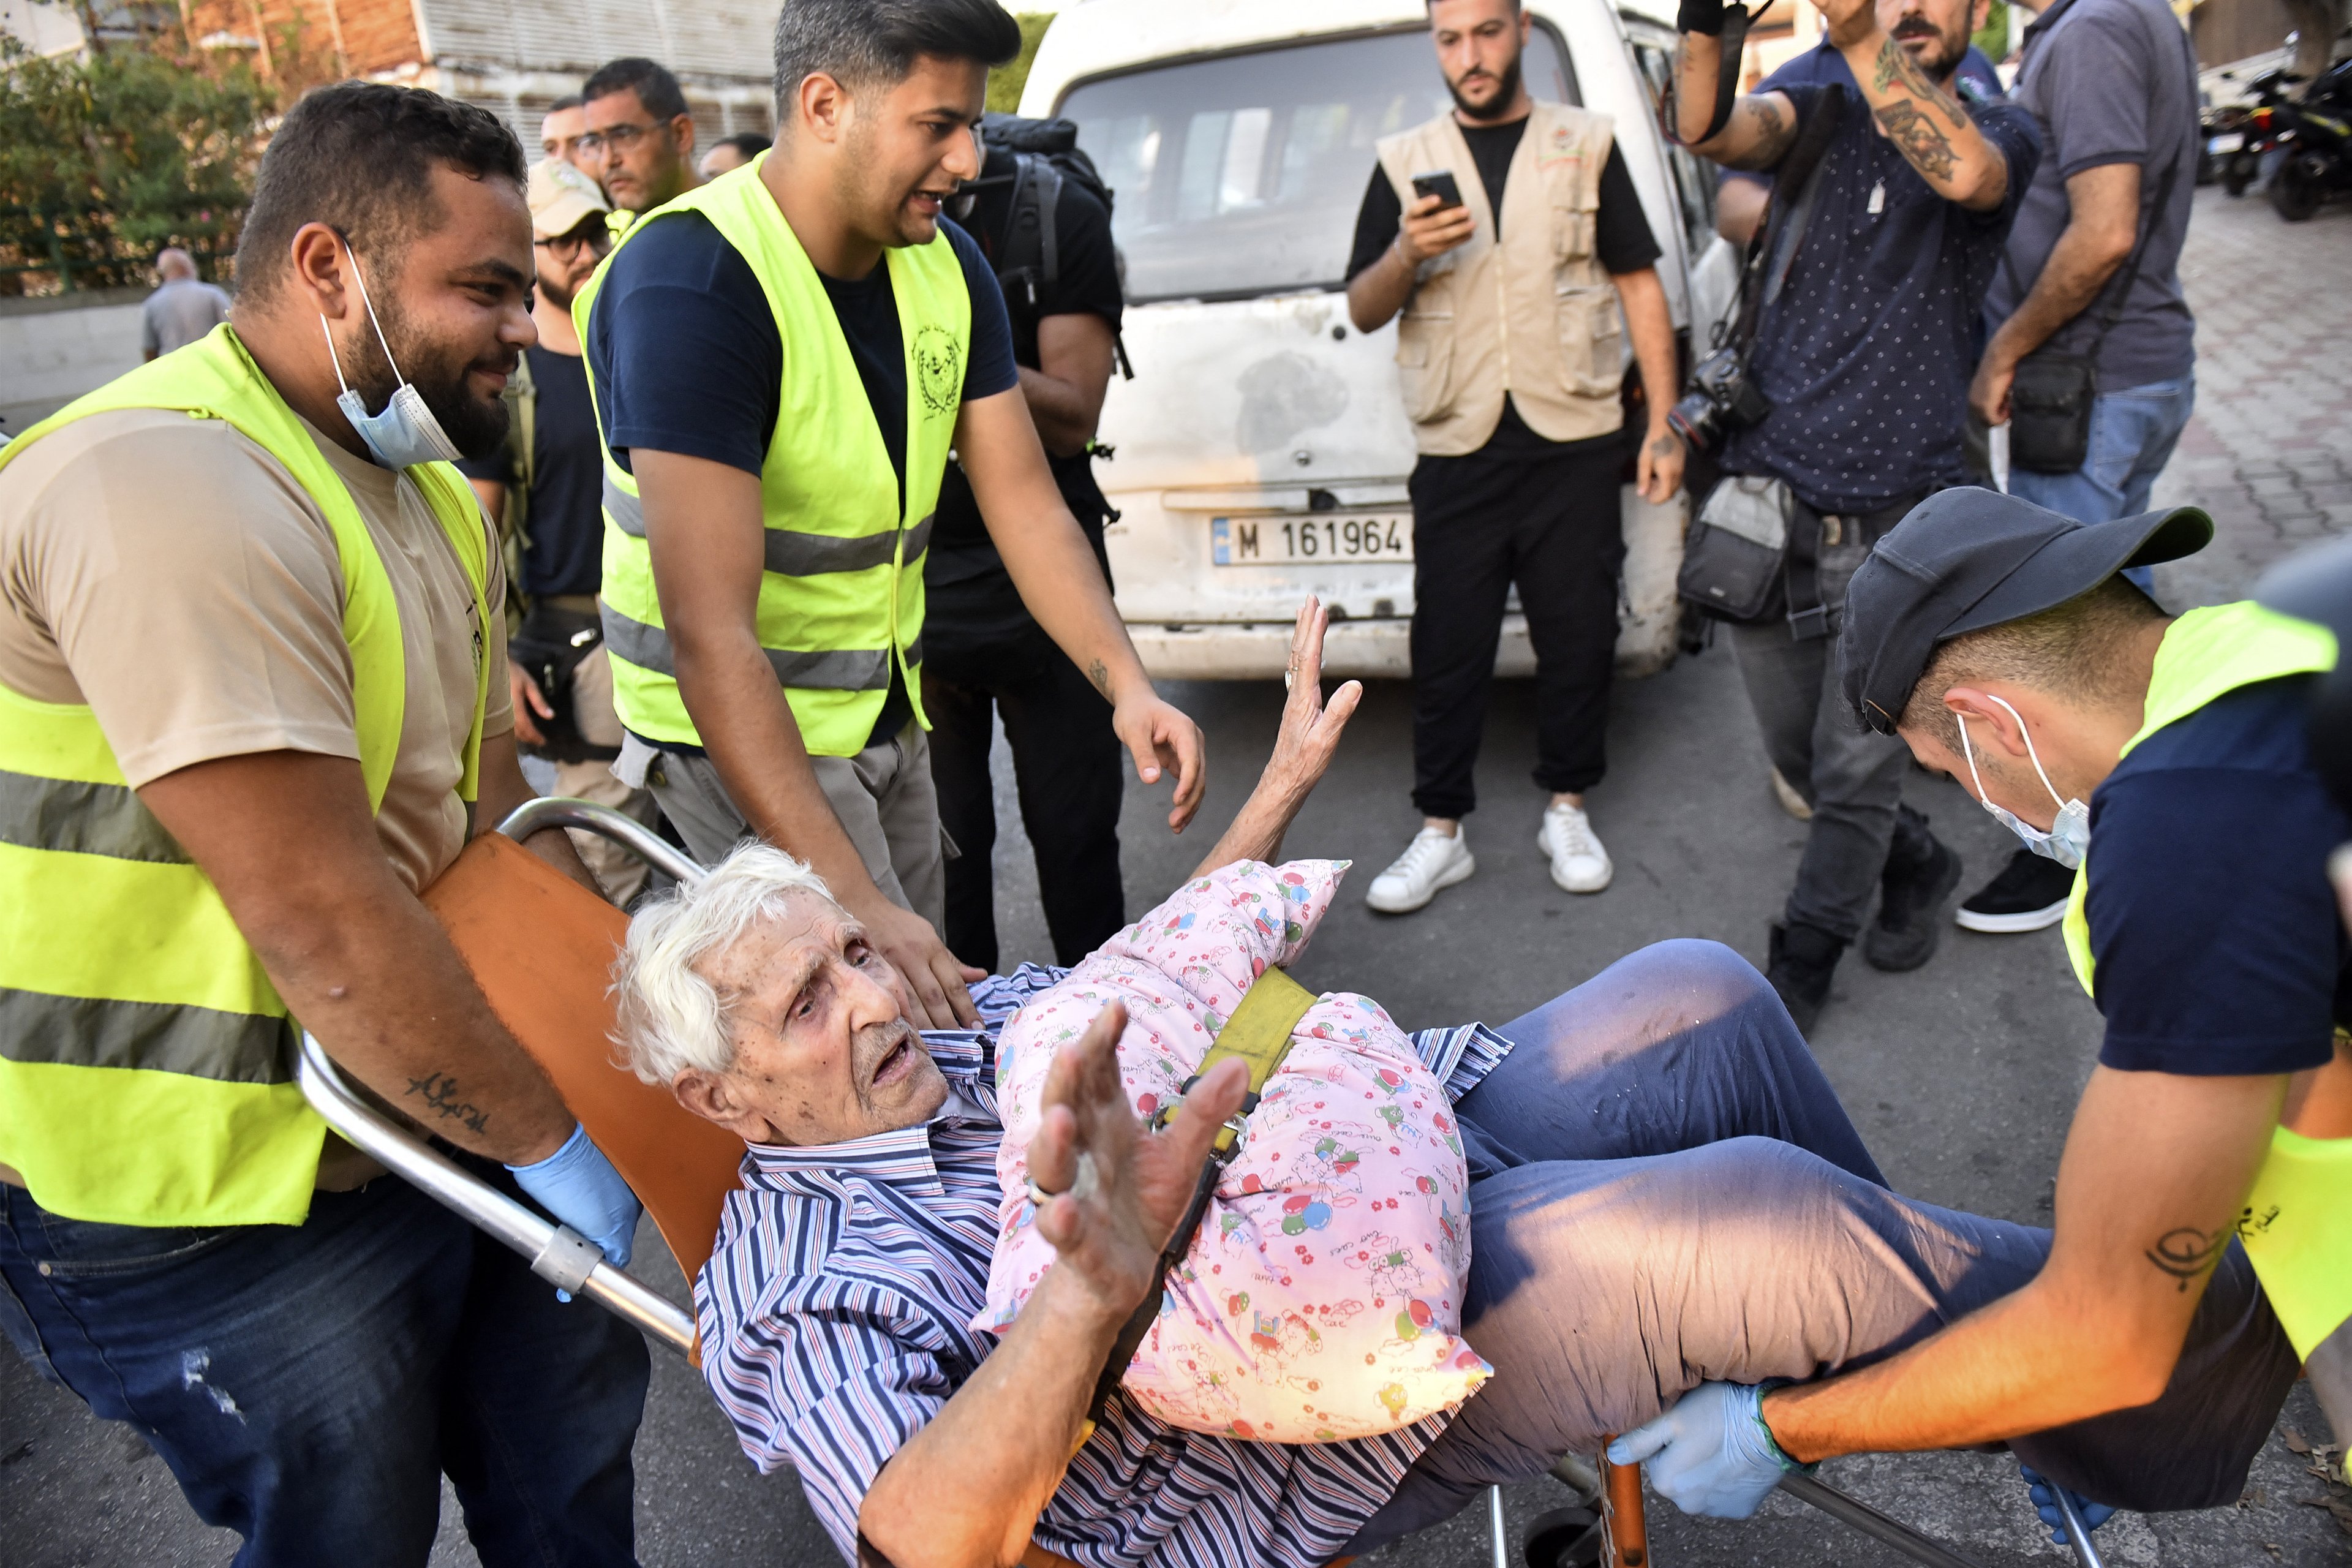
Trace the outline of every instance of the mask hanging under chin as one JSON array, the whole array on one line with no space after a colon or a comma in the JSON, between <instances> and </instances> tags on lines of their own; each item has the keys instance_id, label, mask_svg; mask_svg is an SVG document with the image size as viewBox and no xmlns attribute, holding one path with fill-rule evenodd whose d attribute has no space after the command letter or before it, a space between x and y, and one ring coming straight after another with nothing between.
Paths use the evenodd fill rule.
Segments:
<instances>
[{"instance_id":1,"label":"mask hanging under chin","mask_svg":"<svg viewBox=\"0 0 2352 1568\"><path fill-rule=\"evenodd\" d=\"M346 247L371 324L399 384L383 411L370 415L362 397L345 380L326 319L320 317L341 390L337 405L352 428L380 464L397 470L432 460L457 461L462 456L392 356L354 255Z\"/></svg>"}]
</instances>

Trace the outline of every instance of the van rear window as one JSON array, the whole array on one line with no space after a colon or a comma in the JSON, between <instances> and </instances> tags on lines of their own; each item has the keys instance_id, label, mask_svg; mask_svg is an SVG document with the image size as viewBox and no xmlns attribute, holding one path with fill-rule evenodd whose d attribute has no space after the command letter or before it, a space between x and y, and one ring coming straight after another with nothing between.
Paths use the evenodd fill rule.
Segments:
<instances>
[{"instance_id":1,"label":"van rear window","mask_svg":"<svg viewBox=\"0 0 2352 1568\"><path fill-rule=\"evenodd\" d=\"M1358 208L1376 161L1375 141L1447 111L1452 102L1425 30L1343 37L1150 67L1082 83L1066 94L1058 112L1079 124L1079 140L1115 192L1114 230L1125 258L1127 298L1135 302L1182 298L1227 299L1341 286ZM1549 26L1538 22L1522 61L1529 89L1537 98L1572 104L1579 100L1565 51Z\"/></svg>"}]
</instances>

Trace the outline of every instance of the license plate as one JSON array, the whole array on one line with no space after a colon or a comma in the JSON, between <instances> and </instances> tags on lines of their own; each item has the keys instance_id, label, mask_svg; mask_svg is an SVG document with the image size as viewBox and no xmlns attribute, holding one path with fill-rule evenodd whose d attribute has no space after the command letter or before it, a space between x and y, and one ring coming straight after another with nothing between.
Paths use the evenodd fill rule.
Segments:
<instances>
[{"instance_id":1,"label":"license plate","mask_svg":"<svg viewBox=\"0 0 2352 1568\"><path fill-rule=\"evenodd\" d=\"M2234 153L2243 149L2243 136L2241 132L2213 135L2208 140L2207 148L2210 153L2216 154Z\"/></svg>"},{"instance_id":2,"label":"license plate","mask_svg":"<svg viewBox=\"0 0 2352 1568\"><path fill-rule=\"evenodd\" d=\"M1291 564L1322 561L1371 561L1410 563L1412 559L1412 522L1409 514L1381 514L1353 517L1335 515L1299 518L1215 518L1212 520L1213 559L1216 565Z\"/></svg>"}]
</instances>

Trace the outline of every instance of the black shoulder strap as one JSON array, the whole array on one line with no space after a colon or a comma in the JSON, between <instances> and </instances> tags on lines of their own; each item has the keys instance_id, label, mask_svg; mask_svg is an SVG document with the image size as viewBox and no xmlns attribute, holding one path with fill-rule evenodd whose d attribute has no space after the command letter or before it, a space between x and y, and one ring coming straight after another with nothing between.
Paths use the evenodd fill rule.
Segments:
<instances>
[{"instance_id":1,"label":"black shoulder strap","mask_svg":"<svg viewBox=\"0 0 2352 1568\"><path fill-rule=\"evenodd\" d=\"M1847 101L1842 85L1827 84L1801 98L1792 96L1800 124L1791 148L1773 172L1774 184L1760 234L1750 254L1740 311L1732 333L1732 342L1743 348L1754 341L1764 305L1779 295L1801 246L1819 183L1817 177L1831 142L1841 126Z\"/></svg>"},{"instance_id":2,"label":"black shoulder strap","mask_svg":"<svg viewBox=\"0 0 2352 1568\"><path fill-rule=\"evenodd\" d=\"M1699 140L1706 141L1720 133L1730 121L1738 93L1738 70L1744 52L1744 42L1752 17L1744 5L1734 4L1725 6L1722 32L1719 36L1718 77L1715 108L1707 130Z\"/></svg>"}]
</instances>

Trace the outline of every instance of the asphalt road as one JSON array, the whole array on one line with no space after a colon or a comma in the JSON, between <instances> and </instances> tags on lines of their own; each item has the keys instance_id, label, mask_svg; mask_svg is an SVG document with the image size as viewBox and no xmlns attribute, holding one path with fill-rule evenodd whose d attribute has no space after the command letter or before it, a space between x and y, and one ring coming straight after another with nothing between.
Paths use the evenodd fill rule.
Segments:
<instances>
[{"instance_id":1,"label":"asphalt road","mask_svg":"<svg viewBox=\"0 0 2352 1568\"><path fill-rule=\"evenodd\" d=\"M1678 935L1717 938L1759 963L1805 831L1773 805L1754 730L1727 651L1719 647L1621 690L1611 731L1612 771L1591 806L1619 868L1611 890L1584 899L1554 890L1532 842L1542 797L1532 784L1531 692L1523 682L1499 686L1478 778L1484 806L1469 822L1480 874L1415 917L1385 920L1362 910L1360 888L1412 833L1408 694L1396 684L1375 688L1287 845L1292 854L1356 858L1360 865L1302 968L1310 985L1370 993L1406 1026L1513 1017L1647 942ZM1952 930L1927 968L1885 976L1850 958L1812 1042L1824 1068L1896 1186L1937 1203L2044 1225L2064 1124L2095 1054L2099 1021L2069 973L2056 931L1994 939ZM97 1422L75 1401L0 1352L0 1563L15 1568L222 1563L236 1538L197 1523L155 1455L129 1428ZM834 1562L793 1480L754 1473L696 1377L659 1352L638 1454L640 1552L650 1567ZM2099 1533L2108 1562L2118 1565L2342 1564L2352 1552L2326 1510L2301 1505L2321 1489L2283 1438L2290 1428L2324 1441L2325 1425L2299 1387L2239 1507L2198 1514L2120 1518ZM2011 1462L1980 1455L1936 1455L1835 1461L1823 1476L1997 1568L2068 1560L2038 1533ZM1201 823L1177 841L1164 828L1164 792L1132 787L1123 833L1129 909L1139 912L1178 882L1241 800L1273 736L1281 692L1269 685L1197 685L1171 691L1207 729L1215 778ZM1791 1503L1776 1500L1760 1519L1739 1526L1685 1520L1662 1502L1653 1511L1655 1560L1669 1568L1762 1563L1896 1564L1902 1558ZM2218 192L2200 192L2192 249L2207 233L2299 248L2307 264L2352 282L2344 212L2291 230L2252 202L2224 208ZM2013 841L1948 782L1914 773L1908 795L1967 858L1970 888L1998 867ZM2166 584L2176 604L2242 592L2246 567L2275 552L2248 512L2218 506L2226 548ZM1013 826L998 852L1004 962L1050 957L1024 840ZM1488 1562L1483 1508L1373 1558L1381 1565L1482 1565ZM1507 1494L1513 1532L1565 1496L1548 1479ZM436 1568L475 1563L453 1504L446 1509ZM2203 342L2208 364L2227 365L2229 342ZM648 1226L639 1256L667 1259ZM2235 372L2259 400L2259 377Z\"/></svg>"}]
</instances>

